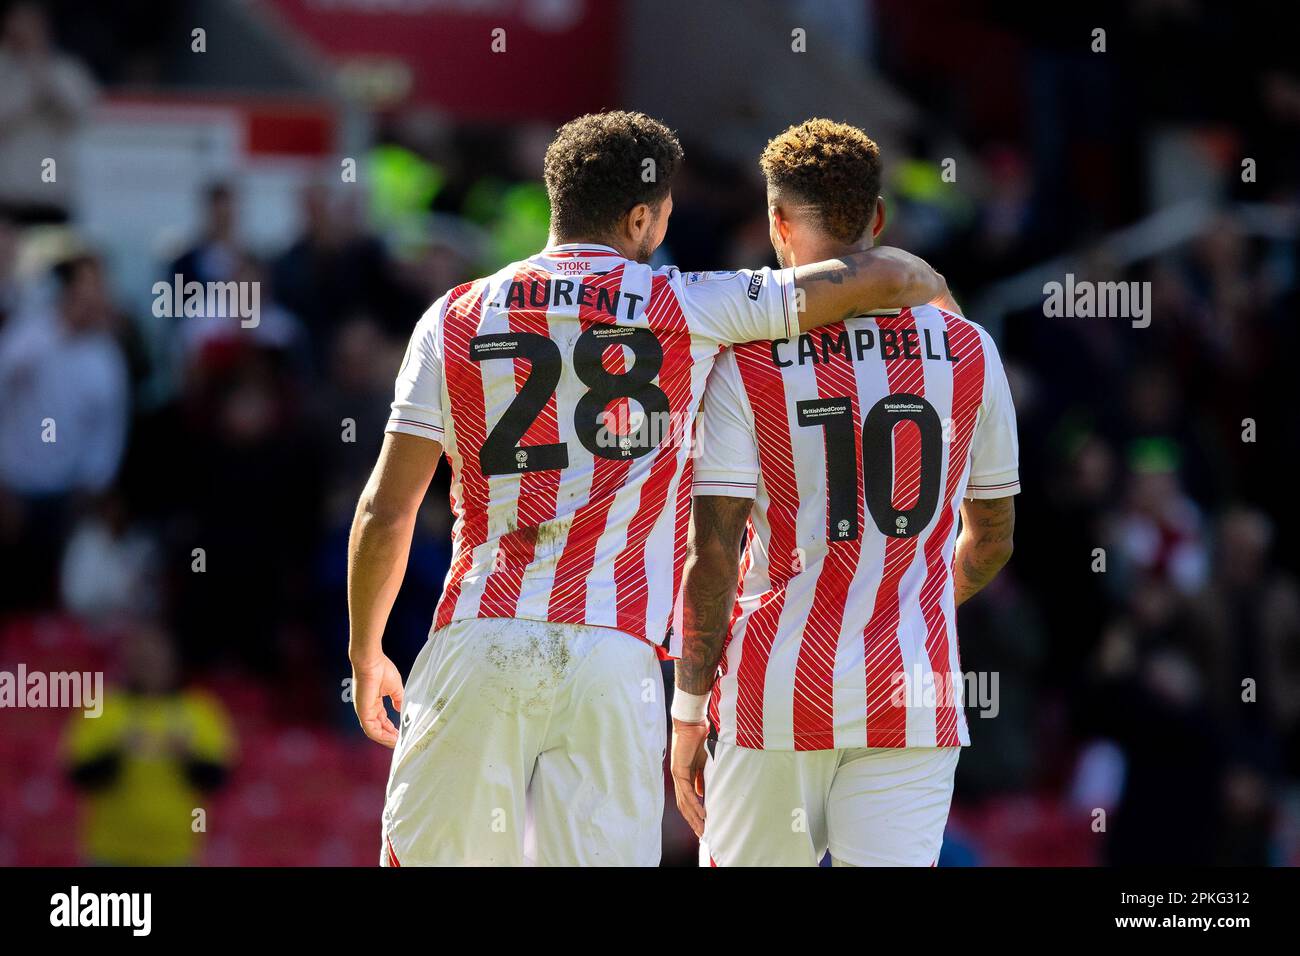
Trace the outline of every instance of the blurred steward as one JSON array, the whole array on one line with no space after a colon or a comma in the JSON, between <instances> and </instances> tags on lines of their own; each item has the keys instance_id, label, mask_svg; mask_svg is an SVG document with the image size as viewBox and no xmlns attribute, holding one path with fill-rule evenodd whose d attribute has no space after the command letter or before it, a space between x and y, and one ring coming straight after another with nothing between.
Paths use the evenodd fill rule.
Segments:
<instances>
[{"instance_id":1,"label":"blurred steward","mask_svg":"<svg viewBox=\"0 0 1300 956\"><path fill-rule=\"evenodd\" d=\"M66 759L71 780L84 796L81 841L82 857L88 862L109 865L188 865L198 862L207 818L194 812L204 807L207 796L224 784L234 758L236 743L225 711L213 697L181 687L174 650L166 634L154 625L142 625L131 632L122 647L124 686L105 693L103 715L97 719L75 716L65 737Z\"/></svg>"}]
</instances>

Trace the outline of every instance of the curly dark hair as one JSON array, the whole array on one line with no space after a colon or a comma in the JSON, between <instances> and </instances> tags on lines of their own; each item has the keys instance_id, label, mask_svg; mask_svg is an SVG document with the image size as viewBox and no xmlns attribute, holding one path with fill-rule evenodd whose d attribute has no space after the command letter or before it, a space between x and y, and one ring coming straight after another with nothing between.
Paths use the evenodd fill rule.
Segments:
<instances>
[{"instance_id":1,"label":"curly dark hair","mask_svg":"<svg viewBox=\"0 0 1300 956\"><path fill-rule=\"evenodd\" d=\"M872 220L881 185L881 163L878 145L857 127L821 118L814 118L788 128L769 142L760 157L760 166L768 184L769 194L815 207L825 233L839 241L852 244L860 239Z\"/></svg>"},{"instance_id":2,"label":"curly dark hair","mask_svg":"<svg viewBox=\"0 0 1300 956\"><path fill-rule=\"evenodd\" d=\"M581 116L561 126L545 155L544 176L551 209L551 227L557 237L570 239L595 238L610 235L624 215L640 202L655 207L668 195L673 178L684 156L675 134L663 124L640 112L610 111Z\"/></svg>"}]
</instances>

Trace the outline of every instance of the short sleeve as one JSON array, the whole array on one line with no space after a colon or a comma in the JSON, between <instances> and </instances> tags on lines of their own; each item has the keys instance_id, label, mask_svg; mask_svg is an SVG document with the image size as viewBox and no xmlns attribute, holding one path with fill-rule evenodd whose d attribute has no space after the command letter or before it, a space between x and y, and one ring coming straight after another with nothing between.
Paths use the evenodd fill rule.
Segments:
<instances>
[{"instance_id":1,"label":"short sleeve","mask_svg":"<svg viewBox=\"0 0 1300 956\"><path fill-rule=\"evenodd\" d=\"M696 455L693 465L693 495L754 498L760 469L752 414L733 354L728 349L716 361L707 382L696 430Z\"/></svg>"},{"instance_id":2,"label":"short sleeve","mask_svg":"<svg viewBox=\"0 0 1300 956\"><path fill-rule=\"evenodd\" d=\"M795 308L794 269L773 270L766 268L725 272L692 272L682 274L680 291L683 308L692 331L725 344L736 344L751 341L791 338L799 330Z\"/></svg>"},{"instance_id":3,"label":"short sleeve","mask_svg":"<svg viewBox=\"0 0 1300 956\"><path fill-rule=\"evenodd\" d=\"M972 441L972 465L965 496L974 499L993 499L1013 496L1020 492L1018 472L1018 441L1014 405L1005 371L992 340L985 336L985 381L984 396Z\"/></svg>"},{"instance_id":4,"label":"short sleeve","mask_svg":"<svg viewBox=\"0 0 1300 956\"><path fill-rule=\"evenodd\" d=\"M385 431L413 435L440 442L444 441L443 385L444 369L441 336L441 321L445 296L426 312L417 325L409 343L395 383L395 396Z\"/></svg>"}]
</instances>

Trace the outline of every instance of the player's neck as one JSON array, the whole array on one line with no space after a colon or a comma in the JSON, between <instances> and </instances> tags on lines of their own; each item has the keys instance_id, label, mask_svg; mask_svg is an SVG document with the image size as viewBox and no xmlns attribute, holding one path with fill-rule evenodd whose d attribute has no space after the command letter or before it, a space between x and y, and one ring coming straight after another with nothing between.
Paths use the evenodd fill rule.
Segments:
<instances>
[{"instance_id":1,"label":"player's neck","mask_svg":"<svg viewBox=\"0 0 1300 956\"><path fill-rule=\"evenodd\" d=\"M595 245L604 246L616 250L622 257L630 259L635 258L635 250L620 244L617 240L610 237L574 236L561 236L551 231L548 235L547 248L562 245Z\"/></svg>"},{"instance_id":2,"label":"player's neck","mask_svg":"<svg viewBox=\"0 0 1300 956\"><path fill-rule=\"evenodd\" d=\"M869 238L855 243L829 242L813 242L792 251L793 262L787 264L791 266L806 266L818 262L842 258L873 247L873 241Z\"/></svg>"}]
</instances>

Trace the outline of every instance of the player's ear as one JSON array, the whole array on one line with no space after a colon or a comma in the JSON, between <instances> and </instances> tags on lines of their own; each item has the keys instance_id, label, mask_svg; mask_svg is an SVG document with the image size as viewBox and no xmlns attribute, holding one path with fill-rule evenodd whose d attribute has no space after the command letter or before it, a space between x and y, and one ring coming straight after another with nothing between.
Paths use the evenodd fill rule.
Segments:
<instances>
[{"instance_id":1,"label":"player's ear","mask_svg":"<svg viewBox=\"0 0 1300 956\"><path fill-rule=\"evenodd\" d=\"M627 238L635 244L639 244L651 231L654 220L653 212L647 203L638 203L631 208L624 219L624 228Z\"/></svg>"},{"instance_id":2,"label":"player's ear","mask_svg":"<svg viewBox=\"0 0 1300 956\"><path fill-rule=\"evenodd\" d=\"M875 209L871 226L871 234L873 238L878 238L885 225L886 219L886 215L885 202L882 196L877 196Z\"/></svg>"},{"instance_id":3,"label":"player's ear","mask_svg":"<svg viewBox=\"0 0 1300 956\"><path fill-rule=\"evenodd\" d=\"M768 206L770 226L770 231L774 244L779 241L782 245L789 242L791 229L791 223L779 202L772 202Z\"/></svg>"}]
</instances>

